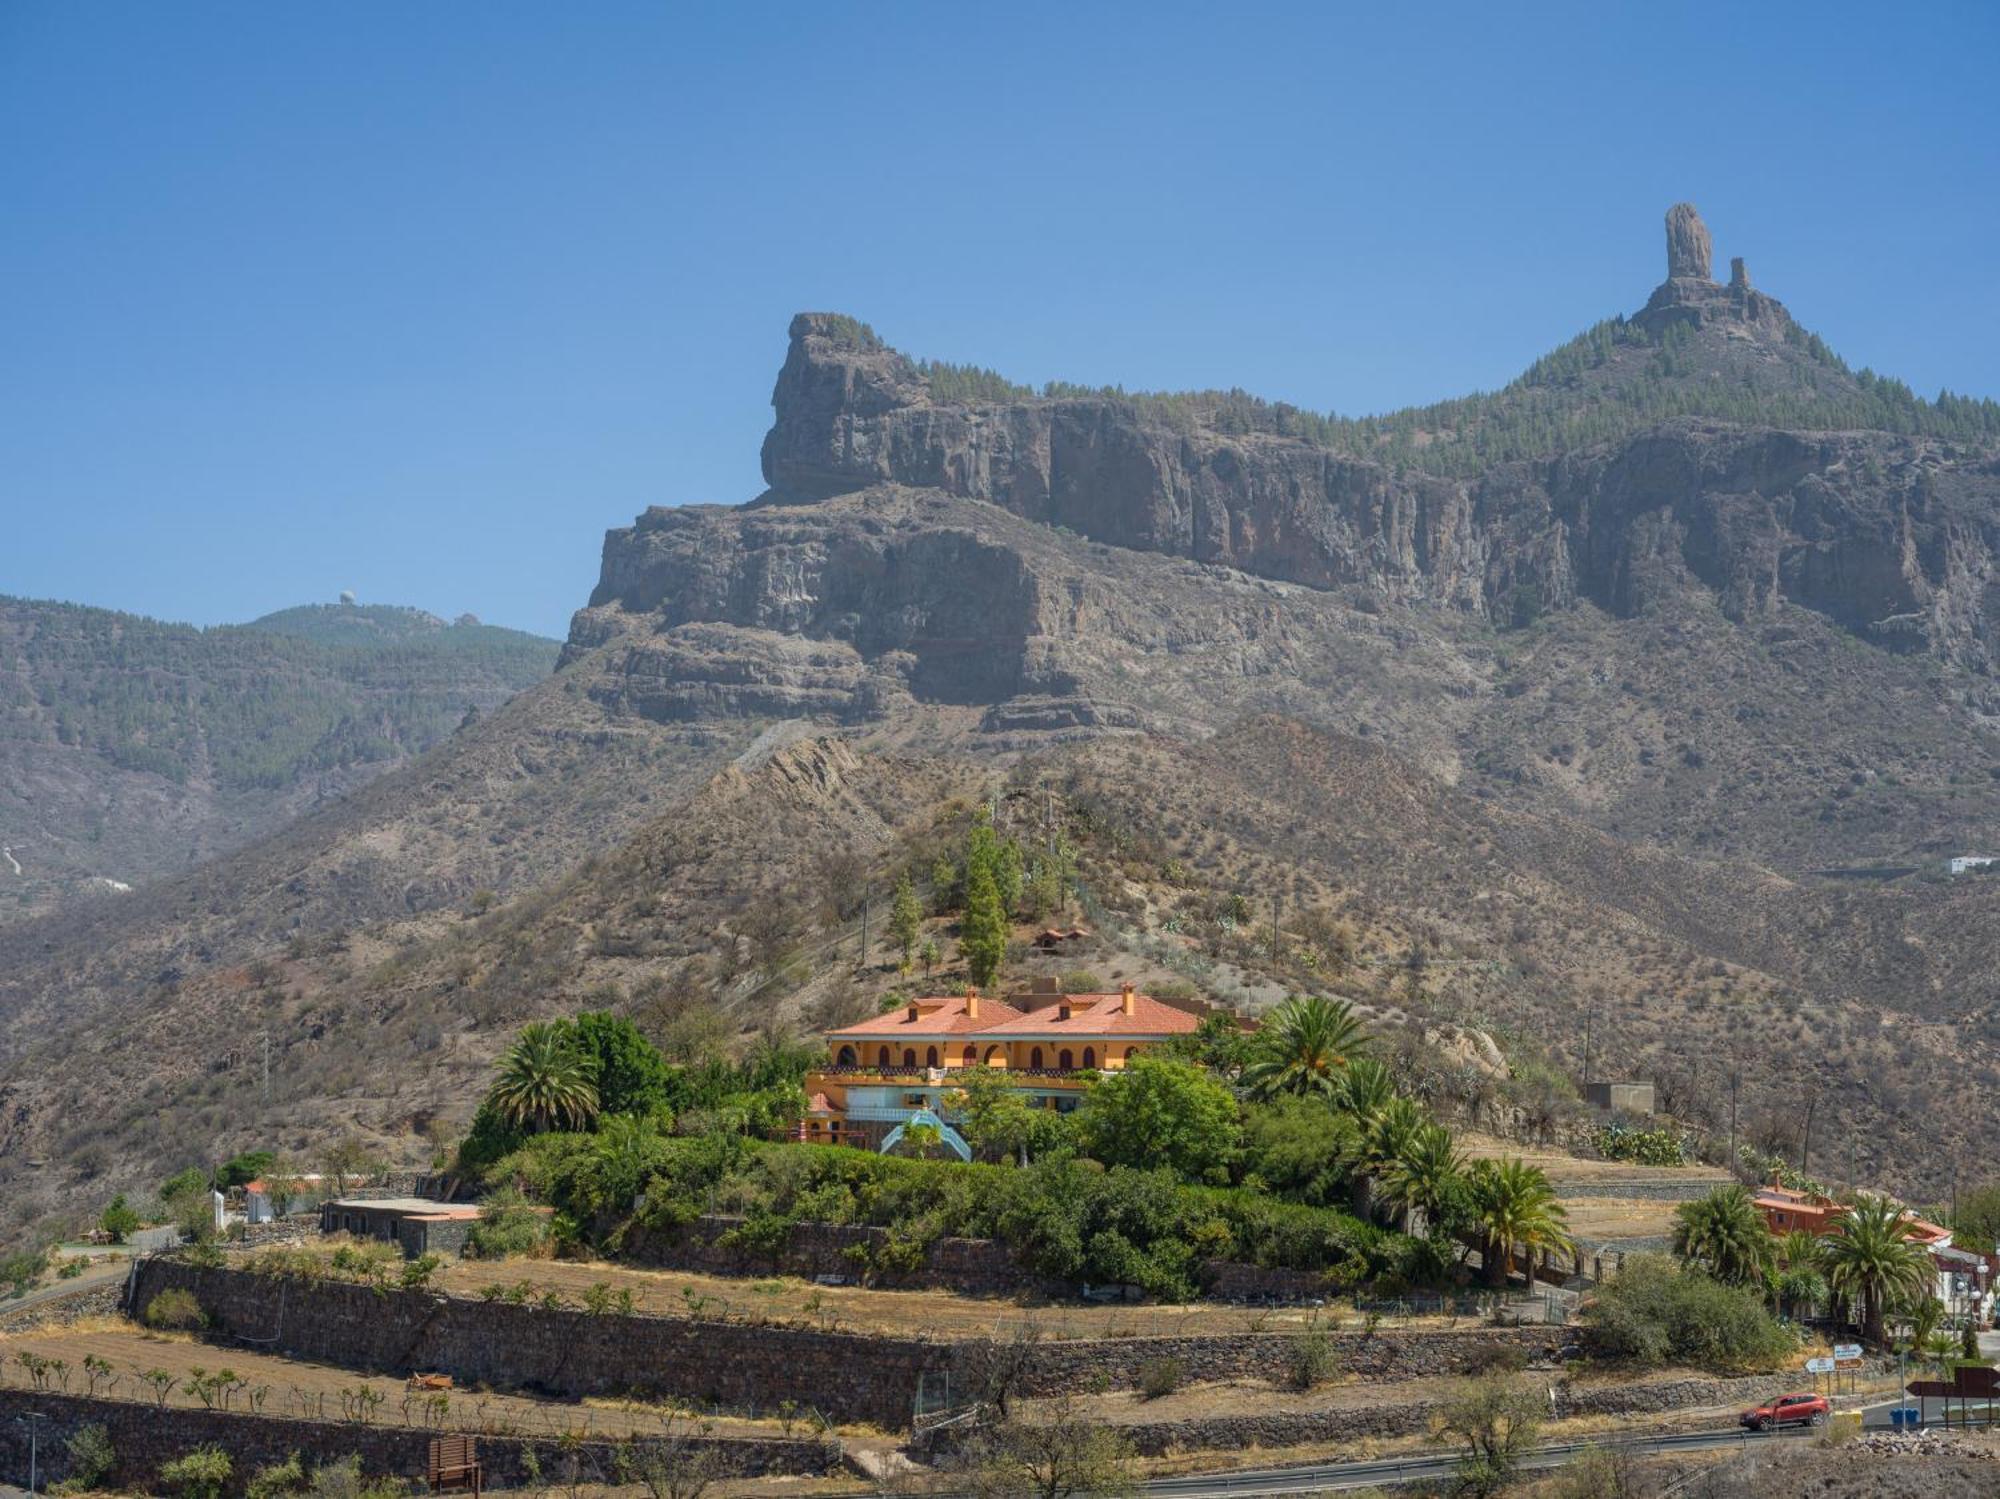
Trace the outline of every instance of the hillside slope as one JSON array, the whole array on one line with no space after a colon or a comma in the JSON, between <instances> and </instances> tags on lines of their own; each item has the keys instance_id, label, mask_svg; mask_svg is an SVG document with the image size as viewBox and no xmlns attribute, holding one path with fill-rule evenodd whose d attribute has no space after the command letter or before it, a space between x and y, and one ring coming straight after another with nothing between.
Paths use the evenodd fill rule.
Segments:
<instances>
[{"instance_id":1,"label":"hillside slope","mask_svg":"<svg viewBox=\"0 0 2000 1499\"><path fill-rule=\"evenodd\" d=\"M348 605L294 608L242 626L201 629L65 604L0 598L0 839L10 856L0 863L0 922L133 885L245 844L443 739L471 712L489 711L551 670L555 642L466 620L452 626L420 610Z\"/></svg>"},{"instance_id":2,"label":"hillside slope","mask_svg":"<svg viewBox=\"0 0 2000 1499\"><path fill-rule=\"evenodd\" d=\"M2000 881L1944 877L1946 854L2000 850L2000 471L1989 402L1919 402L1841 365L1763 294L1710 282L1682 245L1646 307L1495 396L1379 419L1374 435L1238 397L1025 391L984 372L908 360L847 317L796 319L763 454L769 490L745 506L654 509L606 537L602 573L551 678L282 832L122 900L0 929L0 1202L16 1222L179 1161L263 1142L294 1150L347 1127L410 1159L471 1115L483 1069L518 1021L597 1003L740 1035L854 1011L901 982L881 944L881 904L900 869L926 871L980 801L1072 841L1103 964L1148 981L1173 975L1254 1006L1293 988L1335 989L1426 1024L1475 1019L1579 1067L1586 1022L1602 1069L1653 1073L1689 1119L1717 1119L1724 1074L1739 1075L1744 1128L1778 1147L1820 1096L1813 1153L1860 1179L1933 1190L1999 1121ZM1815 870L1886 862L1923 872L1887 883L1836 883ZM1490 457L1434 459L1441 442Z\"/></svg>"}]
</instances>

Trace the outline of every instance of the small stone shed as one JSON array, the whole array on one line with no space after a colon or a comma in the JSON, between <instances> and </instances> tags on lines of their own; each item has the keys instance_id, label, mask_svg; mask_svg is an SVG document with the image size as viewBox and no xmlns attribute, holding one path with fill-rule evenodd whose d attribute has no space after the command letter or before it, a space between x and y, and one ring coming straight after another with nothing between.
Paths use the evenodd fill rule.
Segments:
<instances>
[{"instance_id":1,"label":"small stone shed","mask_svg":"<svg viewBox=\"0 0 2000 1499\"><path fill-rule=\"evenodd\" d=\"M426 1253L457 1253L463 1249L472 1228L482 1214L478 1204L450 1203L415 1197L371 1199L331 1199L321 1206L321 1230L325 1233L345 1232L356 1237L381 1239L398 1244L406 1257L414 1258Z\"/></svg>"}]
</instances>

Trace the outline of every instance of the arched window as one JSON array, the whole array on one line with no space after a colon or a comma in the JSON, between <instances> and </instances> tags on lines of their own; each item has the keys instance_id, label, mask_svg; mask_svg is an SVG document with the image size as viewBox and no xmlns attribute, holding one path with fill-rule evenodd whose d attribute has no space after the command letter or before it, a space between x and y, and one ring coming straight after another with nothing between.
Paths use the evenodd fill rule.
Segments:
<instances>
[{"instance_id":1,"label":"arched window","mask_svg":"<svg viewBox=\"0 0 2000 1499\"><path fill-rule=\"evenodd\" d=\"M936 1046L927 1047L926 1058L926 1067L934 1069L939 1066L939 1054Z\"/></svg>"},{"instance_id":2,"label":"arched window","mask_svg":"<svg viewBox=\"0 0 2000 1499\"><path fill-rule=\"evenodd\" d=\"M1005 1048L999 1045L993 1045L988 1048L984 1061L986 1066L1006 1066L1006 1055Z\"/></svg>"},{"instance_id":3,"label":"arched window","mask_svg":"<svg viewBox=\"0 0 2000 1499\"><path fill-rule=\"evenodd\" d=\"M889 1068L891 1064L891 1055L888 1047L883 1046L879 1048L878 1061L878 1067L885 1069Z\"/></svg>"},{"instance_id":4,"label":"arched window","mask_svg":"<svg viewBox=\"0 0 2000 1499\"><path fill-rule=\"evenodd\" d=\"M840 1049L836 1062L839 1067L853 1067L856 1062L856 1055L852 1046L843 1045Z\"/></svg>"},{"instance_id":5,"label":"arched window","mask_svg":"<svg viewBox=\"0 0 2000 1499\"><path fill-rule=\"evenodd\" d=\"M1073 1055L1069 1049L1061 1049L1058 1058L1058 1068L1063 1071L1069 1071L1073 1069Z\"/></svg>"},{"instance_id":6,"label":"arched window","mask_svg":"<svg viewBox=\"0 0 2000 1499\"><path fill-rule=\"evenodd\" d=\"M963 1047L962 1058L962 1066L969 1067L976 1065L978 1056L977 1047L972 1044L968 1044Z\"/></svg>"},{"instance_id":7,"label":"arched window","mask_svg":"<svg viewBox=\"0 0 2000 1499\"><path fill-rule=\"evenodd\" d=\"M913 1048L905 1048L903 1055L903 1064L905 1068L913 1068L916 1064L916 1056Z\"/></svg>"},{"instance_id":8,"label":"arched window","mask_svg":"<svg viewBox=\"0 0 2000 1499\"><path fill-rule=\"evenodd\" d=\"M1094 1048L1086 1046L1082 1055L1082 1065L1085 1070L1094 1070L1097 1066Z\"/></svg>"},{"instance_id":9,"label":"arched window","mask_svg":"<svg viewBox=\"0 0 2000 1499\"><path fill-rule=\"evenodd\" d=\"M1041 1048L1037 1046L1031 1050L1029 1065L1032 1070L1040 1070L1043 1066L1043 1054Z\"/></svg>"}]
</instances>

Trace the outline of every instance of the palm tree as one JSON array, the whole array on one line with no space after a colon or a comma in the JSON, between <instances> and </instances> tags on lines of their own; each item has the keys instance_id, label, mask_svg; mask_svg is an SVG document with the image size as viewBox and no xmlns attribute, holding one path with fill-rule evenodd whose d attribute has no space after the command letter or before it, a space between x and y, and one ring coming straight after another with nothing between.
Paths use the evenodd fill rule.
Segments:
<instances>
[{"instance_id":1,"label":"palm tree","mask_svg":"<svg viewBox=\"0 0 2000 1499\"><path fill-rule=\"evenodd\" d=\"M1861 1194L1838 1222L1838 1231L1827 1239L1823 1251L1827 1277L1834 1291L1843 1296L1858 1296L1862 1302L1864 1336L1879 1345L1883 1340L1883 1306L1893 1297L1918 1293L1930 1275L1926 1253L1909 1239L1903 1209L1884 1197Z\"/></svg>"},{"instance_id":2,"label":"palm tree","mask_svg":"<svg viewBox=\"0 0 2000 1499\"><path fill-rule=\"evenodd\" d=\"M499 1074L488 1099L507 1120L536 1134L560 1127L580 1128L588 1124L598 1111L598 1095L588 1059L579 1051L566 1028L558 1024L534 1023L525 1026L500 1063Z\"/></svg>"},{"instance_id":3,"label":"palm tree","mask_svg":"<svg viewBox=\"0 0 2000 1499\"><path fill-rule=\"evenodd\" d=\"M1531 1259L1542 1250L1569 1249L1571 1242L1566 1231L1566 1214L1544 1172L1516 1158L1478 1160L1466 1177L1483 1241L1482 1252L1489 1284L1504 1285L1515 1249L1527 1251Z\"/></svg>"},{"instance_id":4,"label":"palm tree","mask_svg":"<svg viewBox=\"0 0 2000 1499\"><path fill-rule=\"evenodd\" d=\"M1733 1285L1759 1285L1774 1261L1775 1242L1749 1191L1741 1185L1729 1185L1676 1209L1672 1249L1683 1259L1701 1265L1712 1277Z\"/></svg>"},{"instance_id":5,"label":"palm tree","mask_svg":"<svg viewBox=\"0 0 2000 1499\"><path fill-rule=\"evenodd\" d=\"M1431 1121L1421 1124L1404 1143L1402 1150L1387 1166L1381 1179L1385 1198L1400 1210L1406 1230L1413 1210L1422 1210L1429 1225L1435 1225L1440 1219L1445 1202L1464 1175L1464 1165L1448 1129Z\"/></svg>"},{"instance_id":6,"label":"palm tree","mask_svg":"<svg viewBox=\"0 0 2000 1499\"><path fill-rule=\"evenodd\" d=\"M1336 1109L1359 1120L1371 1117L1397 1096L1396 1085L1388 1067L1378 1059L1364 1056L1352 1062L1340 1080L1340 1086L1330 1100Z\"/></svg>"},{"instance_id":7,"label":"palm tree","mask_svg":"<svg viewBox=\"0 0 2000 1499\"><path fill-rule=\"evenodd\" d=\"M1334 1099L1350 1063L1365 1050L1370 1040L1363 1024L1346 1000L1295 996L1273 1010L1256 1036L1252 1056L1241 1074L1241 1082L1252 1098L1263 1100L1288 1092Z\"/></svg>"}]
</instances>

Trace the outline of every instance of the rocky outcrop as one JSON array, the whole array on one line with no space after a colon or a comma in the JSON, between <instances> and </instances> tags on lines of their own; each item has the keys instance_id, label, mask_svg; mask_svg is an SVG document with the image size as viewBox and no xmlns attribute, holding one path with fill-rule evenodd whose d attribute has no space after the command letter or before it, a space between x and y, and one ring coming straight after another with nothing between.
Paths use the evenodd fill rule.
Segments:
<instances>
[{"instance_id":1,"label":"rocky outcrop","mask_svg":"<svg viewBox=\"0 0 2000 1499\"><path fill-rule=\"evenodd\" d=\"M1669 279L1686 278L1711 280L1712 246L1710 233L1693 204L1683 202L1672 205L1666 216Z\"/></svg>"},{"instance_id":2,"label":"rocky outcrop","mask_svg":"<svg viewBox=\"0 0 2000 1499\"><path fill-rule=\"evenodd\" d=\"M569 656L616 638L619 652L592 690L652 718L694 720L727 713L867 720L906 700L983 708L986 733L1031 736L1143 727L1144 714L1104 690L1107 656L1166 636L1227 648L1247 673L1271 668L1243 645L1241 622L1184 606L1185 580L1169 580L1167 595L1125 596L1078 539L1384 605L1409 606L1508 628L1585 600L1627 617L1704 589L1737 621L1802 604L1872 642L1990 672L1995 663L2000 470L1990 454L1879 432L1788 432L1689 417L1542 461L1493 462L1468 479L1368 461L1263 407L1246 418L1223 397L1152 403L1105 395L943 399L925 371L850 317L803 313L793 321L762 459L768 491L744 508L655 510L607 538L602 581L573 626ZM1518 402L1646 399L1664 377L1709 390L1745 385L1804 399L1862 387L1796 330L1781 303L1753 289L1740 257L1726 286L1710 280L1710 234L1690 204L1667 214L1669 277L1569 395L1528 380ZM997 511L1031 524L1044 546L994 521Z\"/></svg>"}]
</instances>

